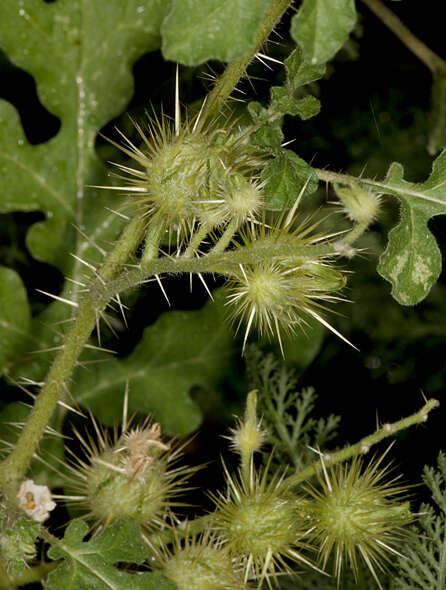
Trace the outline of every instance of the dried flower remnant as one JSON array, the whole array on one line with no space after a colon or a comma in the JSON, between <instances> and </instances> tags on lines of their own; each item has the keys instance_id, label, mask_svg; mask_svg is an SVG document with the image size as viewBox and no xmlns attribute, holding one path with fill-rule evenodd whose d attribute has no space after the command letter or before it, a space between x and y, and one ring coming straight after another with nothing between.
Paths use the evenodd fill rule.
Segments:
<instances>
[{"instance_id":1,"label":"dried flower remnant","mask_svg":"<svg viewBox=\"0 0 446 590\"><path fill-rule=\"evenodd\" d=\"M56 504L52 499L51 493L48 487L43 485L36 485L33 480L28 479L22 482L17 497L19 501L19 505L34 521L43 522L48 519L50 515L49 512L53 510L56 506Z\"/></svg>"},{"instance_id":2,"label":"dried flower remnant","mask_svg":"<svg viewBox=\"0 0 446 590\"><path fill-rule=\"evenodd\" d=\"M97 437L96 441L90 434L86 437L75 431L84 450L85 458L80 458L69 451L73 456L72 464L67 466L71 474L69 486L76 495L65 496L66 500L81 504L89 511L86 517L101 524L124 518L132 520L143 526L147 530L163 526L169 509L183 504L176 501L176 497L183 494L189 489L184 483L197 468L184 466L172 467L180 457L182 448L162 441L160 425L147 420L140 426L130 427L125 419L120 436L116 430L113 436L98 426L92 418Z\"/></svg>"}]
</instances>

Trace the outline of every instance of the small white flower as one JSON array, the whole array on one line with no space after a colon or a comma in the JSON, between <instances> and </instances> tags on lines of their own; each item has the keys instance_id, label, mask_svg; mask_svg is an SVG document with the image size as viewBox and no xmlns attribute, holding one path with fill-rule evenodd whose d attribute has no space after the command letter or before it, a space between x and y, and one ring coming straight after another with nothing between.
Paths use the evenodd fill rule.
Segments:
<instances>
[{"instance_id":1,"label":"small white flower","mask_svg":"<svg viewBox=\"0 0 446 590\"><path fill-rule=\"evenodd\" d=\"M45 521L49 516L49 512L56 507L56 503L52 500L50 491L48 487L43 485L36 485L33 480L26 480L21 483L20 489L17 495L20 507L34 520L41 522Z\"/></svg>"}]
</instances>

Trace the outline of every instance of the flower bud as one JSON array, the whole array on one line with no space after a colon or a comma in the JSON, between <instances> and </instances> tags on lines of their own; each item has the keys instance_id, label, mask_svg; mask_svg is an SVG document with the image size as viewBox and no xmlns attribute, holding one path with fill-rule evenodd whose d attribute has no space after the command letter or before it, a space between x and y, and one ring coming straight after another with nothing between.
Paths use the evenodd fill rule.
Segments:
<instances>
[{"instance_id":1,"label":"flower bud","mask_svg":"<svg viewBox=\"0 0 446 590\"><path fill-rule=\"evenodd\" d=\"M380 198L375 194L364 189L357 183L352 182L349 186L344 186L337 184L333 185L337 196L344 206L344 210L350 219L355 222L367 225L371 224L377 216L380 204Z\"/></svg>"},{"instance_id":2,"label":"flower bud","mask_svg":"<svg viewBox=\"0 0 446 590\"><path fill-rule=\"evenodd\" d=\"M242 456L250 456L256 451L260 450L265 437L265 433L260 427L260 423L257 419L256 406L257 408L257 391L254 390L248 393L244 419L243 421L239 420L237 427L230 430L231 434L230 438L232 448Z\"/></svg>"}]
</instances>

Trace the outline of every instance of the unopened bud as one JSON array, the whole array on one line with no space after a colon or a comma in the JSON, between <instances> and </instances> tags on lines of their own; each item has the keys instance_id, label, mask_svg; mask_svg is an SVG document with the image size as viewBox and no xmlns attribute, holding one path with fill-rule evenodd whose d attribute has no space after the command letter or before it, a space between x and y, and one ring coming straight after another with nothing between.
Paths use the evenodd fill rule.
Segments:
<instances>
[{"instance_id":1,"label":"unopened bud","mask_svg":"<svg viewBox=\"0 0 446 590\"><path fill-rule=\"evenodd\" d=\"M334 188L337 196L342 203L349 218L356 222L360 223L369 224L373 222L377 215L380 204L379 196L362 188L359 184L353 182L347 186L342 186L338 184L334 184Z\"/></svg>"}]
</instances>

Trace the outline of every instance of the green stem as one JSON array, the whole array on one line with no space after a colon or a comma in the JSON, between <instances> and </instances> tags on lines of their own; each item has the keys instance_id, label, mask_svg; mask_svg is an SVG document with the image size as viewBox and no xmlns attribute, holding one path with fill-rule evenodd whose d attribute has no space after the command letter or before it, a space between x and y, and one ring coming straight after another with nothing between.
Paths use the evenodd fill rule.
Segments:
<instances>
[{"instance_id":1,"label":"green stem","mask_svg":"<svg viewBox=\"0 0 446 590\"><path fill-rule=\"evenodd\" d=\"M420 191L413 191L409 188L402 189L401 187L393 186L384 182L378 181L372 179L360 177L334 172L327 170L314 168L313 170L316 174L319 180L320 180L332 183L345 183L343 184L360 183L377 189L384 194L399 194L403 195L412 194L417 197L424 198Z\"/></svg>"},{"instance_id":2,"label":"green stem","mask_svg":"<svg viewBox=\"0 0 446 590\"><path fill-rule=\"evenodd\" d=\"M200 128L210 119L217 116L221 111L222 107L236 86L238 82L245 74L247 66L265 42L276 24L291 3L291 0L273 0L265 14L257 32L253 48L241 58L229 64L214 86L208 97L202 114Z\"/></svg>"},{"instance_id":3,"label":"green stem","mask_svg":"<svg viewBox=\"0 0 446 590\"><path fill-rule=\"evenodd\" d=\"M148 230L146 234L143 252L141 258L141 263L143 264L148 261L158 256L160 242L164 228L161 226L151 226Z\"/></svg>"},{"instance_id":4,"label":"green stem","mask_svg":"<svg viewBox=\"0 0 446 590\"><path fill-rule=\"evenodd\" d=\"M361 0L400 40L407 48L411 51L430 69L432 73L446 72L446 62L421 41L404 25L400 19L379 0Z\"/></svg>"},{"instance_id":5,"label":"green stem","mask_svg":"<svg viewBox=\"0 0 446 590\"><path fill-rule=\"evenodd\" d=\"M345 235L343 239L339 241L340 244L349 245L353 244L368 228L371 224L367 221L363 221L365 222L358 223Z\"/></svg>"},{"instance_id":6,"label":"green stem","mask_svg":"<svg viewBox=\"0 0 446 590\"><path fill-rule=\"evenodd\" d=\"M224 251L229 245L231 241L239 226L238 220L232 219L224 231L220 238L211 251L212 254L220 253Z\"/></svg>"},{"instance_id":7,"label":"green stem","mask_svg":"<svg viewBox=\"0 0 446 590\"><path fill-rule=\"evenodd\" d=\"M51 417L72 370L81 352L95 325L97 316L104 310L109 300L115 293L104 290L104 284L112 279L122 268L141 241L146 224L139 218L135 217L126 228L117 243L104 262L93 281L87 294L79 303L77 317L71 328L67 333L62 349L56 357L49 371L44 384L34 404L17 442L12 451L0 465L0 481L3 485L6 493L10 498L15 497L20 480L24 477L34 454L37 450L45 429Z\"/></svg>"},{"instance_id":8,"label":"green stem","mask_svg":"<svg viewBox=\"0 0 446 590\"><path fill-rule=\"evenodd\" d=\"M200 245L210 230L210 227L204 222L192 236L189 244L187 248L184 253L184 257L191 257L198 249Z\"/></svg>"},{"instance_id":9,"label":"green stem","mask_svg":"<svg viewBox=\"0 0 446 590\"><path fill-rule=\"evenodd\" d=\"M362 439L357 443L346 448L331 454L324 453L323 457L325 466L330 466L344 461L357 455L367 453L372 446L390 436L413 425L423 423L427 420L429 412L440 405L438 400L432 398L417 412L392 424L388 423L384 425L374 433ZM290 487L295 486L312 477L322 469L322 462L319 460L298 473L290 476L285 481Z\"/></svg>"},{"instance_id":10,"label":"green stem","mask_svg":"<svg viewBox=\"0 0 446 590\"><path fill-rule=\"evenodd\" d=\"M151 276L166 273L172 274L185 273L213 273L228 274L236 266L243 264L256 264L263 261L290 256L312 259L336 253L333 244L327 242L315 245L295 245L287 243L265 243L259 242L252 246L226 251L222 253L213 253L197 258L186 258L182 256L175 258L163 257L149 261L145 266L139 269L131 270L123 273L109 284L106 288L113 294L118 293L136 286Z\"/></svg>"}]
</instances>

